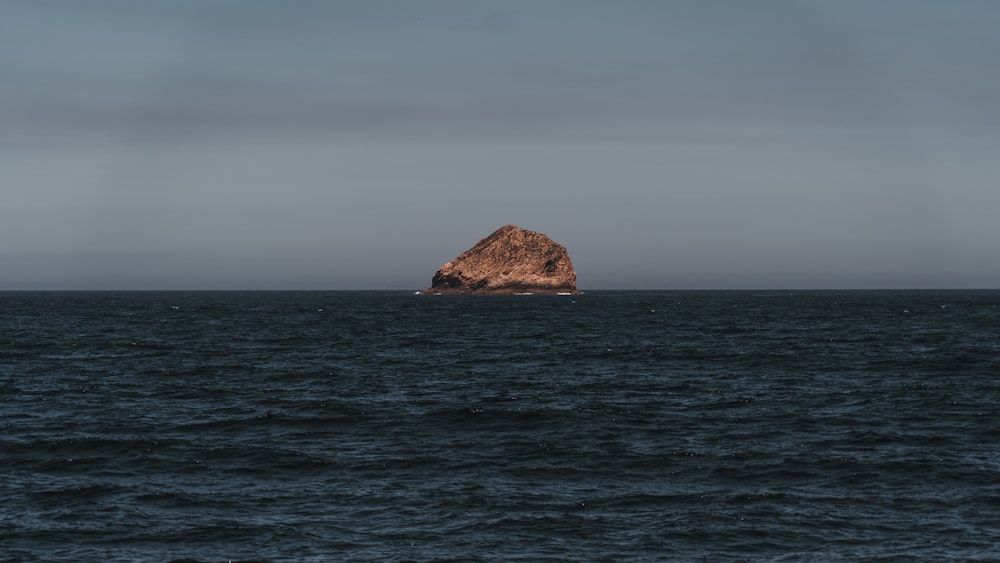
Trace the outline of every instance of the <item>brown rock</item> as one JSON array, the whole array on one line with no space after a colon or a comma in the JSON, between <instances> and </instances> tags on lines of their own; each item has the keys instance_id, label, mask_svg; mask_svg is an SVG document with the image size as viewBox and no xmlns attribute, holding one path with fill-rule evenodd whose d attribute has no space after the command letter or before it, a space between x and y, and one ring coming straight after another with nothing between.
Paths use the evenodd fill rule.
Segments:
<instances>
[{"instance_id":1,"label":"brown rock","mask_svg":"<svg viewBox=\"0 0 1000 563\"><path fill-rule=\"evenodd\" d=\"M467 293L486 294L509 293L579 293L576 289L576 274L565 247L551 240L547 235L523 229L513 225L506 225L478 242L475 246L463 253L454 260L443 265L433 276L432 286L423 293Z\"/></svg>"}]
</instances>

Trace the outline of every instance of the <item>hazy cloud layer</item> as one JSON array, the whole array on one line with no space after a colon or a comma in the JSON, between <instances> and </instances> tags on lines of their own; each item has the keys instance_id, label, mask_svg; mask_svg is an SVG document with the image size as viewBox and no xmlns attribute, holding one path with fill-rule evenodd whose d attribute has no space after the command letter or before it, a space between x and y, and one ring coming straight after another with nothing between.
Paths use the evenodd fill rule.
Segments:
<instances>
[{"instance_id":1,"label":"hazy cloud layer","mask_svg":"<svg viewBox=\"0 0 1000 563\"><path fill-rule=\"evenodd\" d=\"M996 253L1000 139L999 6L991 2L577 2L418 1L414 2L97 1L84 4L67 1L7 2L0 31L0 190L0 288L129 287L421 288L436 267L500 225L511 223L546 232L570 248L583 287L994 287L1000 285Z\"/></svg>"}]
</instances>

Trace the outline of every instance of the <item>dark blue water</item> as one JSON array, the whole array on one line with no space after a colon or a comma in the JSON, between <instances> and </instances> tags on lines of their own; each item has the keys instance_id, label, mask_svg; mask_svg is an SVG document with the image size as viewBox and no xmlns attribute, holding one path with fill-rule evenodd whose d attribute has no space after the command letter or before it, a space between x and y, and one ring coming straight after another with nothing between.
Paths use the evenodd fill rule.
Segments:
<instances>
[{"instance_id":1,"label":"dark blue water","mask_svg":"<svg viewBox=\"0 0 1000 563\"><path fill-rule=\"evenodd\" d=\"M449 561L1000 560L1000 291L898 292L593 292L577 296L418 296L403 292L0 293L0 561Z\"/></svg>"}]
</instances>

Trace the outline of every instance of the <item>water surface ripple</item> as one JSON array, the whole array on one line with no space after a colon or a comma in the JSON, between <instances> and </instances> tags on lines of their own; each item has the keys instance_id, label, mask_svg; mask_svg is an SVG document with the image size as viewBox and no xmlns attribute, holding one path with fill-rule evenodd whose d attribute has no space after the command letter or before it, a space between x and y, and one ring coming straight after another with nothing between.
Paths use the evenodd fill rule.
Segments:
<instances>
[{"instance_id":1,"label":"water surface ripple","mask_svg":"<svg viewBox=\"0 0 1000 563\"><path fill-rule=\"evenodd\" d=\"M0 293L0 561L451 561L1000 560L1000 291L775 292L662 292L592 292L575 296L418 296L402 292L174 292Z\"/></svg>"}]
</instances>

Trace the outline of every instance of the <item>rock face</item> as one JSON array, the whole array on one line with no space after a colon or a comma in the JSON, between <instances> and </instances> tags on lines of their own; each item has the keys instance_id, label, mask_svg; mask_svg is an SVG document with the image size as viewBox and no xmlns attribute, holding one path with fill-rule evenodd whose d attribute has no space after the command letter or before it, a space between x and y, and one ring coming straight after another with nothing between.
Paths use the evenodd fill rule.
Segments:
<instances>
[{"instance_id":1,"label":"rock face","mask_svg":"<svg viewBox=\"0 0 1000 563\"><path fill-rule=\"evenodd\" d=\"M551 240L547 235L523 229L513 225L507 225L492 233L452 261L445 264L434 274L431 287L423 293L470 293L483 294L516 293L579 293L576 289L576 274L565 247Z\"/></svg>"}]
</instances>

